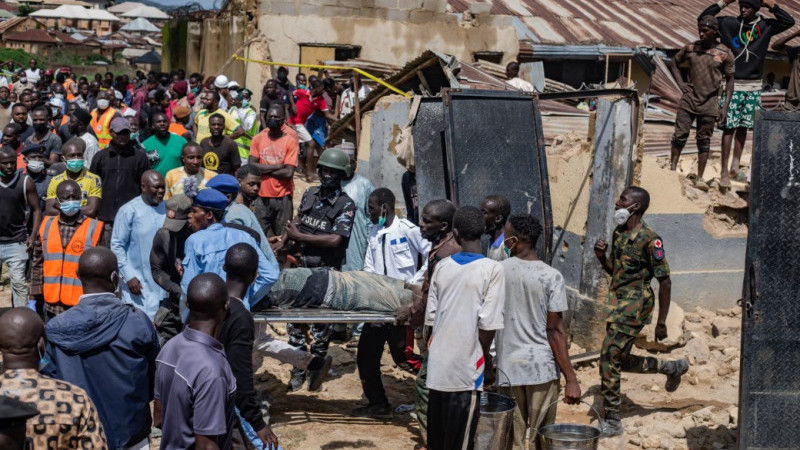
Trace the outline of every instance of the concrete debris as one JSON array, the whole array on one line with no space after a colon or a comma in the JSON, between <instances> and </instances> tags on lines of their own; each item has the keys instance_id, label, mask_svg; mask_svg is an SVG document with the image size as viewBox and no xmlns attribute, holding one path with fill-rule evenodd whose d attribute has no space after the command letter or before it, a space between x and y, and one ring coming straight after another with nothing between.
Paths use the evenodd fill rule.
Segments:
<instances>
[{"instance_id":1,"label":"concrete debris","mask_svg":"<svg viewBox=\"0 0 800 450\"><path fill-rule=\"evenodd\" d=\"M698 307L690 311L680 312L682 329L674 334L684 343L667 350L654 350L634 349L634 354L655 356L661 359L670 360L685 357L690 361L690 369L676 393L666 393L663 388L663 375L623 373L622 383L623 403L621 414L625 434L619 438L602 439L598 448L606 450L625 448L694 449L737 449L738 403L737 399L740 358L741 308L720 309L715 312ZM577 370L581 386L591 386L598 382L596 369L582 367ZM644 333L637 339L636 348L645 337ZM665 354L651 354L654 352L668 352ZM598 394L594 402L601 402ZM670 317L676 311L671 308Z\"/></svg>"},{"instance_id":2,"label":"concrete debris","mask_svg":"<svg viewBox=\"0 0 800 450\"><path fill-rule=\"evenodd\" d=\"M652 351L668 351L674 348L685 345L684 328L685 314L682 308L676 304L671 304L667 318L667 338L660 341L655 341L655 331L656 319L658 316L658 300L656 303L653 313L653 320L643 328L636 340L635 345L639 348Z\"/></svg>"}]
</instances>

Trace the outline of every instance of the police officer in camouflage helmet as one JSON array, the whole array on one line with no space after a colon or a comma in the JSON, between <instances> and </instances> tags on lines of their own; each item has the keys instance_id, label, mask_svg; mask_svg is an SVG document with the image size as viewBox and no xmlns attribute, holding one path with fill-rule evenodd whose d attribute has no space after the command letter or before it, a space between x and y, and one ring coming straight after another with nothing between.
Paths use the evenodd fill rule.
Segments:
<instances>
[{"instance_id":1,"label":"police officer in camouflage helmet","mask_svg":"<svg viewBox=\"0 0 800 450\"><path fill-rule=\"evenodd\" d=\"M642 219L650 200L648 192L640 187L630 186L624 190L616 204L614 219L617 226L614 231L610 259L606 255L609 246L604 239L599 239L594 248L597 257L605 270L611 277L607 301L604 310L606 316L606 335L602 345L600 371L602 393L605 411L604 433L608 436L620 435L623 431L619 415L620 403L620 371L643 373L659 373L667 375L665 389L671 393L679 386L682 375L688 371L688 361L684 358L673 361L665 361L650 357L642 357L630 354L634 342L644 325L650 322L654 305L654 293L649 284L654 276L659 282L659 311L655 332L656 341L667 338L666 319L669 311L671 292L670 273L662 240Z\"/></svg>"},{"instance_id":2,"label":"police officer in camouflage helmet","mask_svg":"<svg viewBox=\"0 0 800 450\"><path fill-rule=\"evenodd\" d=\"M295 244L297 260L300 266L310 268L324 267L339 271L345 261L345 255L354 221L356 209L355 202L341 189L342 180L352 172L349 156L342 149L334 147L324 151L318 162L318 172L321 184L307 189L303 195L297 214L293 220L288 223L282 236L270 238L274 251L283 248L289 240ZM332 329L327 324L315 324L311 330L315 340L311 347L311 352L322 357L327 354ZM305 338L304 327L288 324L289 343L305 350ZM306 377L305 372L294 367L289 384L289 391L299 390Z\"/></svg>"}]
</instances>

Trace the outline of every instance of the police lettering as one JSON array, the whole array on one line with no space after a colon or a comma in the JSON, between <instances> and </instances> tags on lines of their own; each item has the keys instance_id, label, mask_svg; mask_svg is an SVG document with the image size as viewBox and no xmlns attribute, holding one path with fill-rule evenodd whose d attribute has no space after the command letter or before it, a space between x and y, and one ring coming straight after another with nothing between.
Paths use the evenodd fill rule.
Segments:
<instances>
[{"instance_id":1,"label":"police lettering","mask_svg":"<svg viewBox=\"0 0 800 450\"><path fill-rule=\"evenodd\" d=\"M317 229L321 231L328 231L329 224L327 220L312 217L308 215L301 216L302 223L310 227Z\"/></svg>"}]
</instances>

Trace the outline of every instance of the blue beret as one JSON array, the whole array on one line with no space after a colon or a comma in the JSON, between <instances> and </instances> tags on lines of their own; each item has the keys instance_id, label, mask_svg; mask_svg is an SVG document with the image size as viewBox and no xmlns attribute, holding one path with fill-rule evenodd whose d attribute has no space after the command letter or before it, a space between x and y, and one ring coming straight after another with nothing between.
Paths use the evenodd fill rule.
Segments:
<instances>
[{"instance_id":1,"label":"blue beret","mask_svg":"<svg viewBox=\"0 0 800 450\"><path fill-rule=\"evenodd\" d=\"M212 209L223 210L227 207L228 199L224 194L214 189L201 189L194 200L193 205L198 207Z\"/></svg>"},{"instance_id":2,"label":"blue beret","mask_svg":"<svg viewBox=\"0 0 800 450\"><path fill-rule=\"evenodd\" d=\"M227 174L218 174L212 178L206 183L206 187L210 188L215 189L223 193L238 193L240 187L239 183L237 179L231 175Z\"/></svg>"},{"instance_id":3,"label":"blue beret","mask_svg":"<svg viewBox=\"0 0 800 450\"><path fill-rule=\"evenodd\" d=\"M37 153L45 153L46 149L43 145L35 143L26 143L21 152L22 154Z\"/></svg>"}]
</instances>

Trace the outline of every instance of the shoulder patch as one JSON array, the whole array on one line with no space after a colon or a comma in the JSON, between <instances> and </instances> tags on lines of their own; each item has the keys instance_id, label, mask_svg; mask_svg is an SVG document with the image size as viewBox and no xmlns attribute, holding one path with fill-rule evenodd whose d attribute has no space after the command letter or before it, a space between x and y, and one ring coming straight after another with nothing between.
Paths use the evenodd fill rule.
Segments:
<instances>
[{"instance_id":1,"label":"shoulder patch","mask_svg":"<svg viewBox=\"0 0 800 450\"><path fill-rule=\"evenodd\" d=\"M660 261L664 259L665 253L663 246L663 244L660 238L658 238L654 240L653 247L654 245L653 252L653 257L656 261Z\"/></svg>"},{"instance_id":2,"label":"shoulder patch","mask_svg":"<svg viewBox=\"0 0 800 450\"><path fill-rule=\"evenodd\" d=\"M663 248L663 244L660 238L656 238L654 242L654 248L658 249L659 248Z\"/></svg>"}]
</instances>

